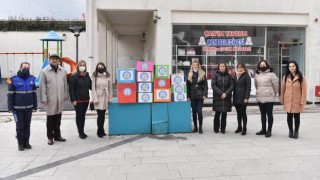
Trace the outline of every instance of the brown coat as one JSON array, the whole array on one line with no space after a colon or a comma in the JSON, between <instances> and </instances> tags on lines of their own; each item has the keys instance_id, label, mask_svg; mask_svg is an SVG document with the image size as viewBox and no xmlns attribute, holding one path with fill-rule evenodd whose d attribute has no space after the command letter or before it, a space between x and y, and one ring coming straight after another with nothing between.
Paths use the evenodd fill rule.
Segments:
<instances>
[{"instance_id":1,"label":"brown coat","mask_svg":"<svg viewBox=\"0 0 320 180\"><path fill-rule=\"evenodd\" d=\"M307 93L307 85L305 77L304 76L301 85L298 79L298 75L296 75L292 82L290 75L289 75L285 83L285 78L283 78L281 90L281 96L280 100L284 107L284 110L289 113L299 113L304 112L304 107L306 103Z\"/></svg>"},{"instance_id":2,"label":"brown coat","mask_svg":"<svg viewBox=\"0 0 320 180\"><path fill-rule=\"evenodd\" d=\"M108 108L108 102L111 102L112 100L112 88L111 77L107 77L105 73L102 74L98 73L96 78L94 75L92 78L92 95L95 109L102 110L104 110Z\"/></svg>"}]
</instances>

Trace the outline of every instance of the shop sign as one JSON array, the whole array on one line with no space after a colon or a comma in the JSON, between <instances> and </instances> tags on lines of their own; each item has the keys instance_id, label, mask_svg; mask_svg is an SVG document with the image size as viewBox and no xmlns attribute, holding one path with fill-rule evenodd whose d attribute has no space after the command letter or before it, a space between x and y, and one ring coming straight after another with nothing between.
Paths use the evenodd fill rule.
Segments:
<instances>
[{"instance_id":1,"label":"shop sign","mask_svg":"<svg viewBox=\"0 0 320 180\"><path fill-rule=\"evenodd\" d=\"M203 45L202 51L251 51L252 41L251 37L249 36L248 35L248 31L213 31L207 30L205 31L204 32L204 38L202 35L200 38L199 45ZM211 37L210 39L205 39L208 38ZM219 38L214 38L217 37Z\"/></svg>"}]
</instances>

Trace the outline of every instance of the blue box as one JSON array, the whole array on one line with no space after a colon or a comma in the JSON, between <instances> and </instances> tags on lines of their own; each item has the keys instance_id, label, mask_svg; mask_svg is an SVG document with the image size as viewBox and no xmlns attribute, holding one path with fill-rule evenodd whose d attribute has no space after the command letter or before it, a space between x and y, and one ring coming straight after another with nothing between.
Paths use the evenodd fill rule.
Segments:
<instances>
[{"instance_id":1,"label":"blue box","mask_svg":"<svg viewBox=\"0 0 320 180\"><path fill-rule=\"evenodd\" d=\"M109 135L133 134L140 134L151 133L151 105L149 104L123 104L113 103L109 105Z\"/></svg>"},{"instance_id":2,"label":"blue box","mask_svg":"<svg viewBox=\"0 0 320 180\"><path fill-rule=\"evenodd\" d=\"M164 134L168 133L168 120L169 122L168 115L168 103L154 103L151 105L152 113L152 134Z\"/></svg>"},{"instance_id":3,"label":"blue box","mask_svg":"<svg viewBox=\"0 0 320 180\"><path fill-rule=\"evenodd\" d=\"M191 132L192 128L191 121L192 123L191 116L191 105L190 101L185 101L187 102L175 102L167 103L168 105L169 126L169 128L168 132L171 133L182 133Z\"/></svg>"},{"instance_id":4,"label":"blue box","mask_svg":"<svg viewBox=\"0 0 320 180\"><path fill-rule=\"evenodd\" d=\"M117 71L117 83L135 83L136 81L136 70L133 68L119 68Z\"/></svg>"}]
</instances>

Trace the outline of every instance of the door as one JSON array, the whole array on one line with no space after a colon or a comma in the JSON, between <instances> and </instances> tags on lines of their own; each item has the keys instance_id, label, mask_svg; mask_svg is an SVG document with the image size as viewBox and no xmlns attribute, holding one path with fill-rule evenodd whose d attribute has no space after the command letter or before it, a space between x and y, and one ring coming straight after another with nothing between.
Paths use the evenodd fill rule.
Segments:
<instances>
[{"instance_id":1,"label":"door","mask_svg":"<svg viewBox=\"0 0 320 180\"><path fill-rule=\"evenodd\" d=\"M281 90L281 84L283 76L286 74L286 70L288 61L293 60L295 60L297 63L302 74L304 74L304 52L305 52L304 48L304 44L301 42L279 42L278 45L278 51L279 56L278 63L278 69L274 72L276 72L279 79L280 88Z\"/></svg>"}]
</instances>

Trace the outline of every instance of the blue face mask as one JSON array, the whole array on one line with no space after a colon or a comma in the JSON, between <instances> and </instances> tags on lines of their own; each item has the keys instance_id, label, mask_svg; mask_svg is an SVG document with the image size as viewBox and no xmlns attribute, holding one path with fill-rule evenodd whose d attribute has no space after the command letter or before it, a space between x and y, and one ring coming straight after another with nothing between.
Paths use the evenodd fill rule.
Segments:
<instances>
[{"instance_id":1,"label":"blue face mask","mask_svg":"<svg viewBox=\"0 0 320 180\"><path fill-rule=\"evenodd\" d=\"M30 72L29 69L25 68L23 69L21 69L19 74L22 78L26 78L30 76Z\"/></svg>"}]
</instances>

